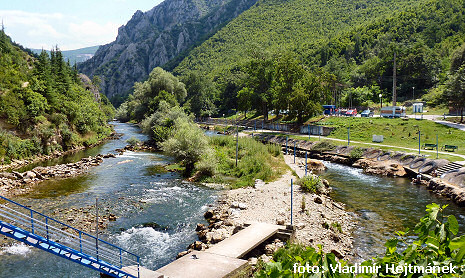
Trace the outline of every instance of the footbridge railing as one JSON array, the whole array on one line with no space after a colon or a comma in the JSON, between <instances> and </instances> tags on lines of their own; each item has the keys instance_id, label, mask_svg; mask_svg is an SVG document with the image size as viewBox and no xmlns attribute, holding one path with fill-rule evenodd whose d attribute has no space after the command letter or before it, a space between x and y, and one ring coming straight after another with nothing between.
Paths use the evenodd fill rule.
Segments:
<instances>
[{"instance_id":1,"label":"footbridge railing","mask_svg":"<svg viewBox=\"0 0 465 278\"><path fill-rule=\"evenodd\" d=\"M61 222L4 197L0 195L0 233L6 236L29 245L82 265L112 277L129 278L139 278L140 257L117 246Z\"/></svg>"}]
</instances>

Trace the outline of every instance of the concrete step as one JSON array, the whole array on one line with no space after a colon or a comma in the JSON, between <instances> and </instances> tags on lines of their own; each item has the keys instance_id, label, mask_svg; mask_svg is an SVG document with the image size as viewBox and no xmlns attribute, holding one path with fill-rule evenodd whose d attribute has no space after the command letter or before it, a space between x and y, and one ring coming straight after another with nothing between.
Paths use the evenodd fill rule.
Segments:
<instances>
[{"instance_id":1,"label":"concrete step","mask_svg":"<svg viewBox=\"0 0 465 278\"><path fill-rule=\"evenodd\" d=\"M162 273L165 278L213 278L236 277L241 273L249 272L250 266L246 260L238 259L210 253L203 251L194 251L157 270L158 273Z\"/></svg>"},{"instance_id":2,"label":"concrete step","mask_svg":"<svg viewBox=\"0 0 465 278\"><path fill-rule=\"evenodd\" d=\"M240 231L236 234L231 237L224 240L216 244L210 248L205 251L206 252L214 254L221 255L233 258L241 258L262 243L274 235L279 231L285 229L284 226L268 224L264 223L255 223Z\"/></svg>"},{"instance_id":3,"label":"concrete step","mask_svg":"<svg viewBox=\"0 0 465 278\"><path fill-rule=\"evenodd\" d=\"M204 251L194 251L159 269L155 272L163 274L167 278L200 278L247 277L250 272L250 266L247 261L242 259L246 254L271 237L281 233L285 237L290 237L292 234L292 229L289 234L285 226L275 225L263 223L253 223L244 229Z\"/></svg>"},{"instance_id":4,"label":"concrete step","mask_svg":"<svg viewBox=\"0 0 465 278\"><path fill-rule=\"evenodd\" d=\"M446 172L459 169L463 167L463 165L453 162L452 162L438 169L437 168L437 172L438 176L439 176L445 173Z\"/></svg>"},{"instance_id":5,"label":"concrete step","mask_svg":"<svg viewBox=\"0 0 465 278\"><path fill-rule=\"evenodd\" d=\"M142 278L169 278L162 274L145 268L141 266L139 266L139 277ZM122 270L131 275L138 277L138 269L137 265L131 265L133 266L123 267ZM110 278L112 277L104 274L101 274L100 277L103 278Z\"/></svg>"}]
</instances>

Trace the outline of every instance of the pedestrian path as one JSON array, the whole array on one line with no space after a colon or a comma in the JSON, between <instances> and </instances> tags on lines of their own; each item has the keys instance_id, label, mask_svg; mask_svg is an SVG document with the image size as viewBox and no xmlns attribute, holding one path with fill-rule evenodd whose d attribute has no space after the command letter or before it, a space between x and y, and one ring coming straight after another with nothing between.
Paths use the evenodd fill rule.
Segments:
<instances>
[{"instance_id":1,"label":"pedestrian path","mask_svg":"<svg viewBox=\"0 0 465 278\"><path fill-rule=\"evenodd\" d=\"M248 272L249 267L248 261L241 258L259 245L280 232L286 230L285 226L274 225L263 223L254 223L244 229L204 251L194 251L155 271L169 278L212 278L235 277L240 273Z\"/></svg>"}]
</instances>

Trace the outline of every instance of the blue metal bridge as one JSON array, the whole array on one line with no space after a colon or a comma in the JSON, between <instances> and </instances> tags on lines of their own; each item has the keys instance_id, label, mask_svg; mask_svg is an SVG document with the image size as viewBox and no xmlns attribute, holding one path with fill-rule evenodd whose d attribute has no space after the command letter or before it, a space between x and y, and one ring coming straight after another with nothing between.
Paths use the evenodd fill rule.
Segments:
<instances>
[{"instance_id":1,"label":"blue metal bridge","mask_svg":"<svg viewBox=\"0 0 465 278\"><path fill-rule=\"evenodd\" d=\"M113 277L126 278L140 278L140 257L119 247L98 238L24 206L7 198L0 196L0 233L6 236L71 261Z\"/></svg>"}]
</instances>

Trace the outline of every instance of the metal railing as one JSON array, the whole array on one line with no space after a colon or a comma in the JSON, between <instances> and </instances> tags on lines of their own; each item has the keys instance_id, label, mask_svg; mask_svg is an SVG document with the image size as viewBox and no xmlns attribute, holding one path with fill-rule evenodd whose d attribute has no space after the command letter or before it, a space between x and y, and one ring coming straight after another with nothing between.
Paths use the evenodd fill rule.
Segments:
<instances>
[{"instance_id":1,"label":"metal railing","mask_svg":"<svg viewBox=\"0 0 465 278\"><path fill-rule=\"evenodd\" d=\"M273 121L267 122L263 120L237 120L232 119L212 118L196 118L195 121L200 124L211 125L236 126L236 124L241 127L252 130L263 130L291 132L302 133L300 134L319 135L325 136L329 135L334 128L325 126L317 125L307 125L289 124L273 123Z\"/></svg>"},{"instance_id":2,"label":"metal railing","mask_svg":"<svg viewBox=\"0 0 465 278\"><path fill-rule=\"evenodd\" d=\"M65 251L74 254L83 255L82 257L88 261L95 258L97 262L100 262L107 267L121 269L124 267L133 273L137 273L137 276L128 274L129 277L139 277L140 257L115 245L66 224L2 196L0 196L0 220L23 230L41 238L55 246L62 246ZM84 265L88 265L86 263L78 262Z\"/></svg>"}]
</instances>

